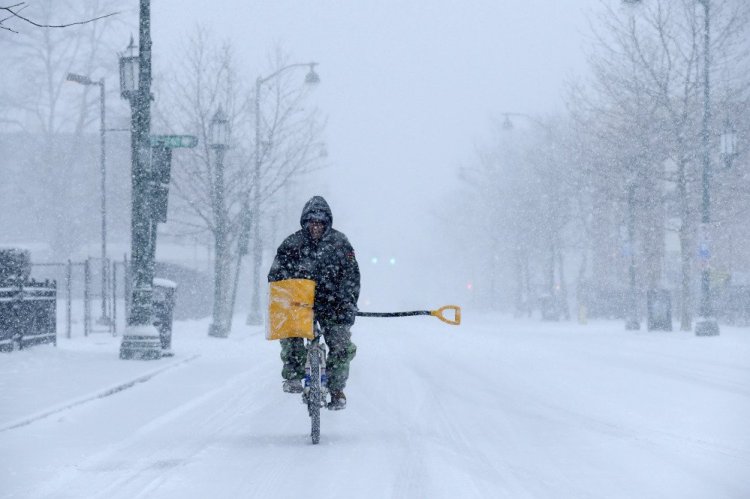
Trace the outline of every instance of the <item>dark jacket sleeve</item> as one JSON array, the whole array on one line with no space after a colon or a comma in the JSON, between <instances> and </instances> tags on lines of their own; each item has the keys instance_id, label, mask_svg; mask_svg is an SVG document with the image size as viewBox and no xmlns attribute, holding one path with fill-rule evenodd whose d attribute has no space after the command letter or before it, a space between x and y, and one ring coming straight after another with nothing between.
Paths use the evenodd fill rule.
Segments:
<instances>
[{"instance_id":1,"label":"dark jacket sleeve","mask_svg":"<svg viewBox=\"0 0 750 499\"><path fill-rule=\"evenodd\" d=\"M360 292L360 272L354 251L348 240L345 237L341 249L343 253L341 263L341 279L339 288L340 312L340 316L343 322L350 325L354 324L357 310L357 304Z\"/></svg>"},{"instance_id":2,"label":"dark jacket sleeve","mask_svg":"<svg viewBox=\"0 0 750 499\"><path fill-rule=\"evenodd\" d=\"M294 251L292 236L290 236L280 245L270 269L268 276L268 281L273 282L288 279L292 277L291 268L292 258Z\"/></svg>"}]
</instances>

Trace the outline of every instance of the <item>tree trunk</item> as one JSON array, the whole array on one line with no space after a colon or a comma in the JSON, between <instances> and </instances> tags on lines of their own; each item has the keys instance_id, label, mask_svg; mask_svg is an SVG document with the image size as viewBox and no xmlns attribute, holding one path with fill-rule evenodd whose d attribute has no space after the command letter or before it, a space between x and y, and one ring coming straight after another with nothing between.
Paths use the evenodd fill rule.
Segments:
<instances>
[{"instance_id":1,"label":"tree trunk","mask_svg":"<svg viewBox=\"0 0 750 499\"><path fill-rule=\"evenodd\" d=\"M560 285L560 305L561 311L565 320L570 320L570 312L569 308L567 288L564 271L564 262L563 253L560 249L560 244L557 247L557 261L559 273Z\"/></svg>"},{"instance_id":2,"label":"tree trunk","mask_svg":"<svg viewBox=\"0 0 750 499\"><path fill-rule=\"evenodd\" d=\"M665 225L664 206L662 201L662 194L659 188L651 178L646 185L645 201L649 204L644 207L644 230L642 238L643 243L644 275L645 284L647 289L657 289L662 283L662 267L664 255Z\"/></svg>"},{"instance_id":3,"label":"tree trunk","mask_svg":"<svg viewBox=\"0 0 750 499\"><path fill-rule=\"evenodd\" d=\"M525 293L525 285L524 281L525 275L524 268L523 253L517 244L514 254L514 265L516 285L515 292L515 304L514 317L520 317L526 313L528 296Z\"/></svg>"}]
</instances>

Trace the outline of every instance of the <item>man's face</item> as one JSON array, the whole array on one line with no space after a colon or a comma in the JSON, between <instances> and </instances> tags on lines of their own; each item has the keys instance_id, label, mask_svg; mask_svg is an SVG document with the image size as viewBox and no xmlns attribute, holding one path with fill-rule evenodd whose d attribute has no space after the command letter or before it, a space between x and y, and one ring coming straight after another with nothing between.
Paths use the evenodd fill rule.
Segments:
<instances>
[{"instance_id":1,"label":"man's face","mask_svg":"<svg viewBox=\"0 0 750 499\"><path fill-rule=\"evenodd\" d=\"M326 226L323 221L313 221L308 222L308 229L312 238L316 242L320 240L322 236L325 231Z\"/></svg>"}]
</instances>

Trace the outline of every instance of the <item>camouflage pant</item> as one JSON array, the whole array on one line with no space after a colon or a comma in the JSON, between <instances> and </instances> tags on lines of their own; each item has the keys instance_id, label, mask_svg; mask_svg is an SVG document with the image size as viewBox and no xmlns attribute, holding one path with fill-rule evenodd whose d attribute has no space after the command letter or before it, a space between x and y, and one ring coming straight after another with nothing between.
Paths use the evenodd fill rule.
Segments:
<instances>
[{"instance_id":1,"label":"camouflage pant","mask_svg":"<svg viewBox=\"0 0 750 499\"><path fill-rule=\"evenodd\" d=\"M344 325L323 326L322 333L329 350L327 361L328 388L332 390L341 390L345 387L349 374L349 365L356 353L356 345L351 342L351 335L350 326ZM284 379L303 379L306 356L306 351L303 338L291 338L280 341L281 345L281 358L284 363L282 373Z\"/></svg>"}]
</instances>

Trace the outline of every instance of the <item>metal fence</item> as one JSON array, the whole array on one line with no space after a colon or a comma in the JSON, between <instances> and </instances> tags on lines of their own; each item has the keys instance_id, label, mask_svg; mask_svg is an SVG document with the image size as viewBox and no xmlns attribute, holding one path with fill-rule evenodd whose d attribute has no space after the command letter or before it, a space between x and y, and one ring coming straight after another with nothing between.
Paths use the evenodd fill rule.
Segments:
<instances>
[{"instance_id":1,"label":"metal fence","mask_svg":"<svg viewBox=\"0 0 750 499\"><path fill-rule=\"evenodd\" d=\"M126 254L119 260L108 260L104 266L100 258L91 258L81 261L30 263L32 278L39 282L47 279L56 289L56 323L61 328L58 332L62 337L69 338L82 332L84 336L99 333L116 335L127 322L132 294L131 267ZM211 304L210 298L211 280L205 273L176 264L161 262L156 262L156 276L181 283L180 298L174 308L174 319L194 319L209 316Z\"/></svg>"},{"instance_id":2,"label":"metal fence","mask_svg":"<svg viewBox=\"0 0 750 499\"><path fill-rule=\"evenodd\" d=\"M45 263L32 263L32 275L49 277L61 283L61 299L65 300L58 305L63 309L59 311L65 326L65 338L71 338L73 334L73 323L82 323L84 336L97 333L117 334L116 322L117 304L115 296L118 265L126 267L125 263L106 261L107 274L103 280L100 275L102 271L101 259L93 258L78 262L73 261ZM94 305L102 305L98 318L94 319L96 313ZM98 286L93 283L103 283Z\"/></svg>"},{"instance_id":3,"label":"metal fence","mask_svg":"<svg viewBox=\"0 0 750 499\"><path fill-rule=\"evenodd\" d=\"M21 285L13 286L7 286L0 288L0 351L10 351L27 347L35 344L48 343L56 344L56 336L57 314L56 310L57 294L56 282L47 280L42 282L32 280Z\"/></svg>"}]
</instances>

